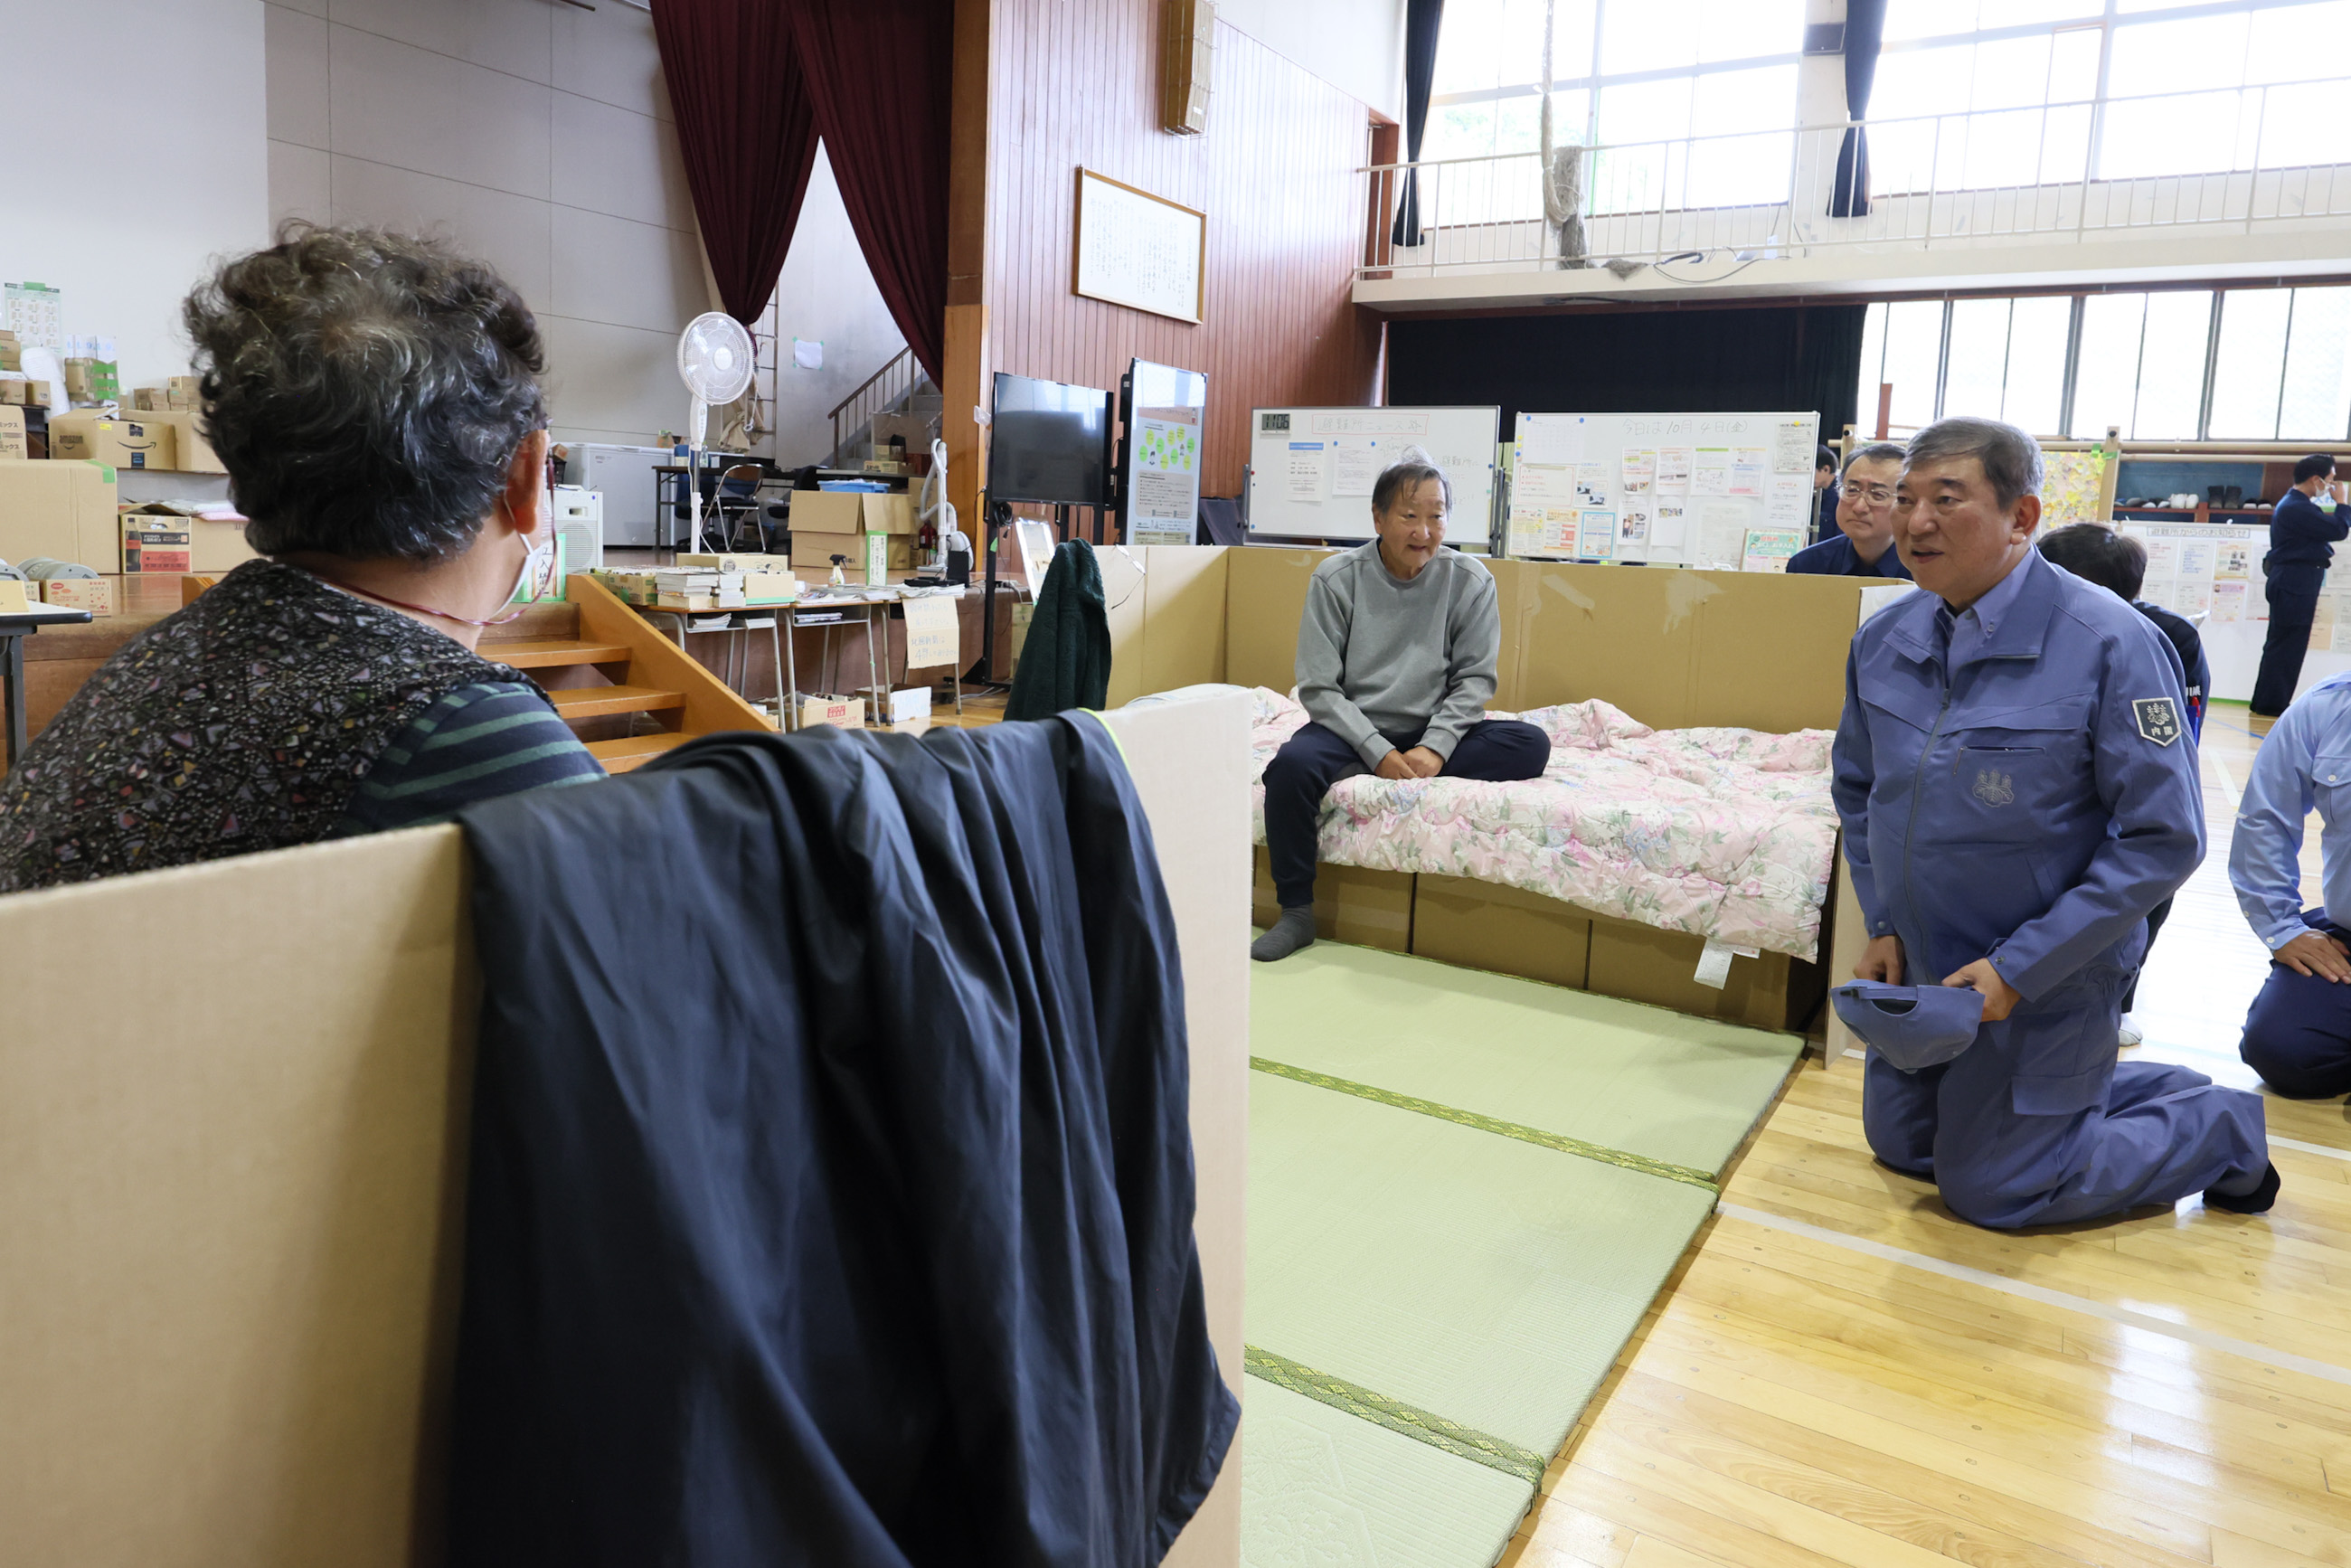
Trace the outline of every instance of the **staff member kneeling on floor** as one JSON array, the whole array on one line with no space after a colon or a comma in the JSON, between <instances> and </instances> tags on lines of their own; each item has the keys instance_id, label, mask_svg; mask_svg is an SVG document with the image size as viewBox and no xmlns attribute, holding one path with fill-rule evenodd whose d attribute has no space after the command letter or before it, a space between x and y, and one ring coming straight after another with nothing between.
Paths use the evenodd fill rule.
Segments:
<instances>
[{"instance_id":1,"label":"staff member kneeling on floor","mask_svg":"<svg viewBox=\"0 0 2351 1568\"><path fill-rule=\"evenodd\" d=\"M1450 485L1433 465L1409 461L1389 467L1377 479L1373 497L1374 540L1322 561L1310 582L1295 661L1300 699L1312 719L1286 743L1265 769L1264 830L1281 916L1250 948L1258 961L1278 960L1314 941L1312 904L1322 800L1333 782L1369 772L1388 779L1463 779L1505 782L1540 777L1549 758L1550 738L1531 724L1483 717L1496 689L1500 623L1494 580L1483 562L1443 546Z\"/></svg>"},{"instance_id":2,"label":"staff member kneeling on floor","mask_svg":"<svg viewBox=\"0 0 2351 1568\"><path fill-rule=\"evenodd\" d=\"M1998 422L1954 417L1928 426L1911 442L1897 492L1896 545L1923 591L1877 614L1856 633L1849 661L1847 697L1834 751L1835 800L1869 942L1855 973L1865 980L1973 988L1983 995L1982 1029L1957 1059L1907 1074L1873 1052L1865 1080L1865 1128L1874 1153L1895 1170L1935 1181L1951 1211L1977 1224L2003 1228L2086 1219L2203 1191L2208 1207L2260 1213L2277 1195L2260 1099L2177 1066L2116 1059L2119 999L2142 956L2147 914L2185 880L2202 855L2202 813L2176 653L2128 603L2047 563L2032 547L2043 464L2032 436Z\"/></svg>"},{"instance_id":3,"label":"staff member kneeling on floor","mask_svg":"<svg viewBox=\"0 0 2351 1568\"><path fill-rule=\"evenodd\" d=\"M2230 855L2230 877L2246 920L2273 952L2273 967L2248 1012L2240 1055L2275 1092L2292 1098L2328 1098L2351 1092L2351 961L2345 944L2351 936L2351 675L2335 675L2294 700L2261 743L2243 796ZM2321 815L2323 907L2302 910L2300 855L2307 817L2314 808Z\"/></svg>"}]
</instances>

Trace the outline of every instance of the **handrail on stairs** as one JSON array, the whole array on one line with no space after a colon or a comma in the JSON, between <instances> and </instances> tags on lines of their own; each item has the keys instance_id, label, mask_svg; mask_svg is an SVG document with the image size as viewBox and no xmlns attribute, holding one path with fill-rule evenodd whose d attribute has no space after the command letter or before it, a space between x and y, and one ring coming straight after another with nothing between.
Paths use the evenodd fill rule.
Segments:
<instances>
[{"instance_id":1,"label":"handrail on stairs","mask_svg":"<svg viewBox=\"0 0 2351 1568\"><path fill-rule=\"evenodd\" d=\"M909 368L914 359L914 351L910 346L903 349L831 411L833 435L832 451L837 454L842 444L842 414L865 397L869 391L896 372L906 371L904 388L892 391L873 399L872 411L861 411L859 417L864 417L912 387L914 377Z\"/></svg>"}]
</instances>

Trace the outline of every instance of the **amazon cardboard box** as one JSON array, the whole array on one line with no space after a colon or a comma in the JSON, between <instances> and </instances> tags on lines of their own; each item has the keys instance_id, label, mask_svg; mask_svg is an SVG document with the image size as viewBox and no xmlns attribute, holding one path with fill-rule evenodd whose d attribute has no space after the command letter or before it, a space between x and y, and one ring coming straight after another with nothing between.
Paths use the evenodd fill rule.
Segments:
<instances>
[{"instance_id":1,"label":"amazon cardboard box","mask_svg":"<svg viewBox=\"0 0 2351 1568\"><path fill-rule=\"evenodd\" d=\"M0 371L20 371L22 368L21 357L22 351L21 343L13 332L0 329Z\"/></svg>"},{"instance_id":2,"label":"amazon cardboard box","mask_svg":"<svg viewBox=\"0 0 2351 1568\"><path fill-rule=\"evenodd\" d=\"M865 533L838 534L805 531L796 527L792 532L790 565L794 574L805 577L813 572L815 582L829 582L833 555L844 556L844 576L852 581L862 581L868 557ZM902 571L911 570L911 537L903 534L887 535L886 551L889 570Z\"/></svg>"},{"instance_id":3,"label":"amazon cardboard box","mask_svg":"<svg viewBox=\"0 0 2351 1568\"><path fill-rule=\"evenodd\" d=\"M802 696L798 724L800 728L814 725L826 725L852 729L864 728L864 698L827 695Z\"/></svg>"},{"instance_id":4,"label":"amazon cardboard box","mask_svg":"<svg viewBox=\"0 0 2351 1568\"><path fill-rule=\"evenodd\" d=\"M19 379L0 379L0 406L25 406L34 402L33 384L29 381Z\"/></svg>"},{"instance_id":5,"label":"amazon cardboard box","mask_svg":"<svg viewBox=\"0 0 2351 1568\"><path fill-rule=\"evenodd\" d=\"M119 560L120 540L114 471L89 462L0 459L0 558L14 562L44 556L90 567L101 572L111 571Z\"/></svg>"},{"instance_id":6,"label":"amazon cardboard box","mask_svg":"<svg viewBox=\"0 0 2351 1568\"><path fill-rule=\"evenodd\" d=\"M226 474L225 468L197 425L195 413L175 408L151 412L139 412L125 416L149 428L166 427L172 432L172 457L167 465L184 473Z\"/></svg>"},{"instance_id":7,"label":"amazon cardboard box","mask_svg":"<svg viewBox=\"0 0 2351 1568\"><path fill-rule=\"evenodd\" d=\"M19 406L0 406L0 459L26 460L29 456L26 415Z\"/></svg>"},{"instance_id":8,"label":"amazon cardboard box","mask_svg":"<svg viewBox=\"0 0 2351 1568\"><path fill-rule=\"evenodd\" d=\"M110 418L96 411L78 410L53 417L49 422L49 453L51 459L89 460L118 468L164 470L176 467L174 432L169 423L147 423L133 419Z\"/></svg>"},{"instance_id":9,"label":"amazon cardboard box","mask_svg":"<svg viewBox=\"0 0 2351 1568\"><path fill-rule=\"evenodd\" d=\"M912 503L905 494L819 492L794 492L790 503L790 525L795 535L803 530L820 534L883 533L911 535L913 528Z\"/></svg>"}]
</instances>

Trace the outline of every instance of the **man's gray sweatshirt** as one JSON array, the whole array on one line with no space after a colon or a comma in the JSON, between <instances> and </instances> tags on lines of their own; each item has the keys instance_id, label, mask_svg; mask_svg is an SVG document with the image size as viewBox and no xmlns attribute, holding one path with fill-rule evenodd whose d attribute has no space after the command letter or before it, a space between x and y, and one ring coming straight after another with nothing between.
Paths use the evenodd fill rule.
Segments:
<instances>
[{"instance_id":1,"label":"man's gray sweatshirt","mask_svg":"<svg viewBox=\"0 0 2351 1568\"><path fill-rule=\"evenodd\" d=\"M1367 767L1374 769L1399 737L1448 758L1463 732L1480 720L1496 689L1500 626L1496 585L1481 560L1443 548L1415 579L1403 581L1388 571L1374 540L1322 561L1310 582L1295 661L1299 695L1311 718L1352 744Z\"/></svg>"}]
</instances>

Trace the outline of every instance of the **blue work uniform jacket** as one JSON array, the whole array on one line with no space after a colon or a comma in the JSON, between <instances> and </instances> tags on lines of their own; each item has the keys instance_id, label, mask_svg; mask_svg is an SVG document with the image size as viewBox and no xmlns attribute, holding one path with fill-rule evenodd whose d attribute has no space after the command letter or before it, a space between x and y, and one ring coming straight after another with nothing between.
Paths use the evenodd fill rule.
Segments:
<instances>
[{"instance_id":1,"label":"blue work uniform jacket","mask_svg":"<svg viewBox=\"0 0 2351 1568\"><path fill-rule=\"evenodd\" d=\"M2273 509L2270 524L2270 549L2264 557L2265 597L2273 601L2281 596L2293 599L2314 596L2321 591L2325 572L2333 559L2333 544L2351 535L2351 510L2339 506L2331 514L2302 492L2290 489Z\"/></svg>"},{"instance_id":2,"label":"blue work uniform jacket","mask_svg":"<svg viewBox=\"0 0 2351 1568\"><path fill-rule=\"evenodd\" d=\"M1984 956L2023 998L2017 1015L2093 1005L2101 982L2118 984L2143 955L2145 916L2198 865L2204 845L2201 798L2177 655L2147 620L2117 596L2056 569L2032 551L2015 570L2030 574L1987 636L1946 673L1938 595L1922 591L1876 614L1857 632L1849 655L1846 699L1834 749L1834 792L1855 887L1870 935L1901 936L1907 984L1931 984Z\"/></svg>"},{"instance_id":3,"label":"blue work uniform jacket","mask_svg":"<svg viewBox=\"0 0 2351 1568\"><path fill-rule=\"evenodd\" d=\"M1865 562L1844 532L1836 531L1818 543L1805 548L1791 557L1784 570L1791 574L1839 575L1908 580L1911 575L1899 560L1897 549L1890 544L1875 562Z\"/></svg>"}]
</instances>

